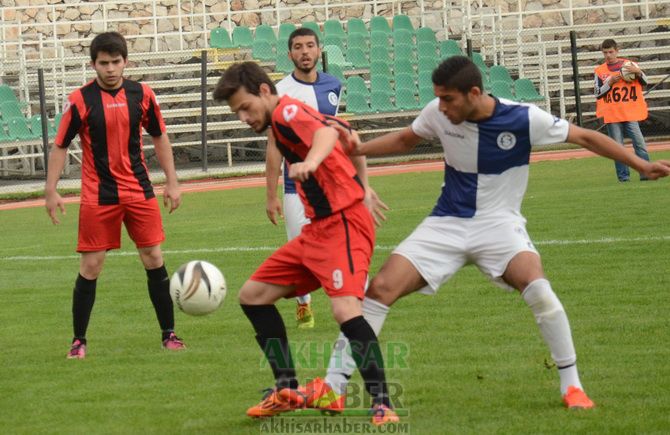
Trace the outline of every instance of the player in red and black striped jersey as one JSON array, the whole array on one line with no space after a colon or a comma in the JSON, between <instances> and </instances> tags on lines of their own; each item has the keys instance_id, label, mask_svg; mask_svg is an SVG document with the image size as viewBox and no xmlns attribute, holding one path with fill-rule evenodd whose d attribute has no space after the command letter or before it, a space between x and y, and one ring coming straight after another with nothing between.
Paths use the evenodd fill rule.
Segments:
<instances>
[{"instance_id":1,"label":"player in red and black striped jersey","mask_svg":"<svg viewBox=\"0 0 670 435\"><path fill-rule=\"evenodd\" d=\"M399 420L391 406L385 379L382 353L373 330L363 316L361 303L375 240L374 219L364 203L365 189L351 161L338 141L338 133L327 121L338 122L348 127L346 122L322 114L300 101L287 96L279 97L272 81L256 63L246 62L230 66L219 81L213 95L216 101L225 100L242 121L259 133L271 126L277 147L289 164L289 177L297 182L298 192L305 207L305 215L312 221L303 227L301 234L278 249L261 265L241 288L239 294L241 306L254 328L257 341L267 358L276 380L275 388L259 405L249 408L247 414L252 417L265 417L309 405L309 392L299 390L284 323L275 305L279 299L308 293L322 286L330 298L334 317L348 340L367 389L373 399L373 423L382 424Z\"/></svg>"},{"instance_id":2,"label":"player in red and black striped jersey","mask_svg":"<svg viewBox=\"0 0 670 435\"><path fill-rule=\"evenodd\" d=\"M127 45L123 36L113 31L97 35L91 43L91 64L98 75L95 79L70 94L63 110L63 115L49 160L48 173L45 189L47 211L54 224L58 224L57 209L65 212L64 203L56 189L67 155L67 149L75 136L79 135L82 151L81 201L77 250L81 254L80 267L73 294L73 315L74 337L68 358L84 358L86 350L86 332L95 297L97 279L102 269L107 250L120 248L122 222L135 243L148 277L149 292L162 332L163 347L177 351L185 347L174 331L173 305L169 292L169 281L160 246L164 236L159 206L153 190L143 152L142 127L151 135L159 163L166 176L164 203L172 212L179 206L181 199L174 163L171 146L156 98L149 86L123 78L123 72L127 62Z\"/></svg>"}]
</instances>

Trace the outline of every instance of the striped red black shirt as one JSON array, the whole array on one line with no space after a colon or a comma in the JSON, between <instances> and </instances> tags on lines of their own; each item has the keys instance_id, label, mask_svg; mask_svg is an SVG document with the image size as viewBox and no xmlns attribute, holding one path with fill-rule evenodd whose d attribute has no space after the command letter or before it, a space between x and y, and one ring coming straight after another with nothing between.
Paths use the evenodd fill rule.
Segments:
<instances>
[{"instance_id":1,"label":"striped red black shirt","mask_svg":"<svg viewBox=\"0 0 670 435\"><path fill-rule=\"evenodd\" d=\"M364 189L349 158L344 152L341 145L338 141L334 149L323 161L312 175L304 182L296 182L301 200L305 207L305 215L309 218L319 218L328 216L345 209L362 200L364 196ZM283 95L272 114L271 124L278 148L286 160L290 164L304 161L312 145L314 133L325 126L328 119L335 120L348 127L348 123L331 116L325 115L298 100Z\"/></svg>"},{"instance_id":2,"label":"striped red black shirt","mask_svg":"<svg viewBox=\"0 0 670 435\"><path fill-rule=\"evenodd\" d=\"M107 205L141 201L155 196L149 177L148 169L144 158L141 126L153 137L158 137L165 133L165 125L154 93L148 85L124 78L122 86L118 89L110 91L102 89L94 80L69 95L55 141L56 146L68 147L75 136L79 134L82 150L82 186L81 203Z\"/></svg>"}]
</instances>

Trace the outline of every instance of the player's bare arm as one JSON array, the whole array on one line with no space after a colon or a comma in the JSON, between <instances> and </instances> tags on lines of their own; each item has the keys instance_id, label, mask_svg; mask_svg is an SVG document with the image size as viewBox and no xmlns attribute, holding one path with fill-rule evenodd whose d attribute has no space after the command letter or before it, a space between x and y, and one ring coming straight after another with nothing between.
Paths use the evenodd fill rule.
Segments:
<instances>
[{"instance_id":1,"label":"player's bare arm","mask_svg":"<svg viewBox=\"0 0 670 435\"><path fill-rule=\"evenodd\" d=\"M350 155L350 159L357 171L357 174L363 185L365 190L365 194L364 203L372 215L374 221L376 226L379 227L383 221L386 221L385 210L389 210L389 207L382 201L374 190L370 186L367 173L367 160L365 156L356 156Z\"/></svg>"},{"instance_id":2,"label":"player's bare arm","mask_svg":"<svg viewBox=\"0 0 670 435\"><path fill-rule=\"evenodd\" d=\"M338 131L331 127L321 127L314 133L311 148L303 162L293 163L289 169L289 178L302 182L306 181L312 173L314 173L323 160L331 153L335 146L338 138Z\"/></svg>"},{"instance_id":3,"label":"player's bare arm","mask_svg":"<svg viewBox=\"0 0 670 435\"><path fill-rule=\"evenodd\" d=\"M181 202L181 193L177 177L171 145L167 133L164 133L160 136L152 138L156 155L160 165L166 177L166 180L163 197L164 206L169 208L169 214L178 208Z\"/></svg>"},{"instance_id":4,"label":"player's bare arm","mask_svg":"<svg viewBox=\"0 0 670 435\"><path fill-rule=\"evenodd\" d=\"M277 225L277 216L283 218L282 205L277 194L278 180L281 173L282 157L280 152L276 146L276 141L272 132L268 129L268 141L266 151L266 212L269 219L274 225Z\"/></svg>"},{"instance_id":5,"label":"player's bare arm","mask_svg":"<svg viewBox=\"0 0 670 435\"><path fill-rule=\"evenodd\" d=\"M59 209L62 214L66 214L63 199L57 191L57 184L64 166L67 155L67 149L59 147L54 145L51 149L48 165L49 170L45 187L45 204L47 213L54 224L59 224L60 220L58 219L56 210Z\"/></svg>"},{"instance_id":6,"label":"player's bare arm","mask_svg":"<svg viewBox=\"0 0 670 435\"><path fill-rule=\"evenodd\" d=\"M595 153L608 158L619 161L633 168L650 179L657 179L670 175L670 162L664 160L660 160L655 162L649 162L636 156L635 154L627 152L624 148L611 138L601 133L591 130L582 128L575 125L570 125L567 141L581 146Z\"/></svg>"}]
</instances>

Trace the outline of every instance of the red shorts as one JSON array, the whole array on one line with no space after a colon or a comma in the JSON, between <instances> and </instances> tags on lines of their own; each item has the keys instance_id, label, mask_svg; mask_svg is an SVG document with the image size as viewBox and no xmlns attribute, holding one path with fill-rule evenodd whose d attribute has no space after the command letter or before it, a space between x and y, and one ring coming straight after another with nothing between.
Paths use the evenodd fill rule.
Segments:
<instances>
[{"instance_id":1,"label":"red shorts","mask_svg":"<svg viewBox=\"0 0 670 435\"><path fill-rule=\"evenodd\" d=\"M362 202L325 218L316 219L303 227L301 234L284 245L263 262L250 279L255 281L285 286L295 286L295 295L302 296L322 286L329 297L354 296L363 300L365 286L375 242L375 231L372 216Z\"/></svg>"},{"instance_id":2,"label":"red shorts","mask_svg":"<svg viewBox=\"0 0 670 435\"><path fill-rule=\"evenodd\" d=\"M149 247L158 245L165 239L159 206L156 198L152 198L145 201L114 205L101 205L81 204L79 215L79 227L77 252L91 252L121 248L121 224L124 224L130 237L135 243L137 248Z\"/></svg>"}]
</instances>

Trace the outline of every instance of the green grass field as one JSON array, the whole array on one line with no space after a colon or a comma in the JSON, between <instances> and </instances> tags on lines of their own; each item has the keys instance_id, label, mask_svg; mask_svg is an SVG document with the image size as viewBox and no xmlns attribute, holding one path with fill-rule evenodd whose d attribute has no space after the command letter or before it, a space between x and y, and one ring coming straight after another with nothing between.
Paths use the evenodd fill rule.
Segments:
<instances>
[{"instance_id":1,"label":"green grass field","mask_svg":"<svg viewBox=\"0 0 670 435\"><path fill-rule=\"evenodd\" d=\"M383 433L445 434L480 433L667 433L670 429L670 312L668 255L670 202L670 181L617 183L612 163L601 158L533 164L524 209L529 232L543 256L545 269L570 318L583 382L598 408L585 412L570 412L561 407L557 373L528 308L517 294L506 293L491 284L473 267L466 267L434 297L413 295L395 304L380 338L384 349L400 349L404 353L386 372L405 411L401 426ZM273 248L285 242L284 227L273 227L265 217L263 188L186 194L181 209L166 218L166 263L170 272L189 259L203 259L218 265L227 277L229 293L220 311L199 319L176 312L177 330L190 348L182 354L161 351L157 323L147 295L145 274L129 239L124 235L123 249L109 255L99 286L88 335L89 345L86 361L65 360L71 336L71 293L79 262L75 253L77 206L69 205L61 226L52 226L42 208L0 211L2 225L0 299L1 312L0 433L272 434L273 426L246 418L245 409L260 400L260 390L273 382L235 296L241 285ZM378 236L372 271L377 270L393 248L429 213L440 190L441 172L374 177L370 181L392 210ZM293 321L294 301L280 303L291 341L307 350L297 371L301 380L324 374L329 346L338 333L325 296L320 290L314 298L317 320L315 330L297 330ZM356 423L373 430L362 417L310 417L295 415L284 419L285 424ZM357 373L351 382L360 390L361 379ZM670 158L670 153L655 153L653 159Z\"/></svg>"}]
</instances>

